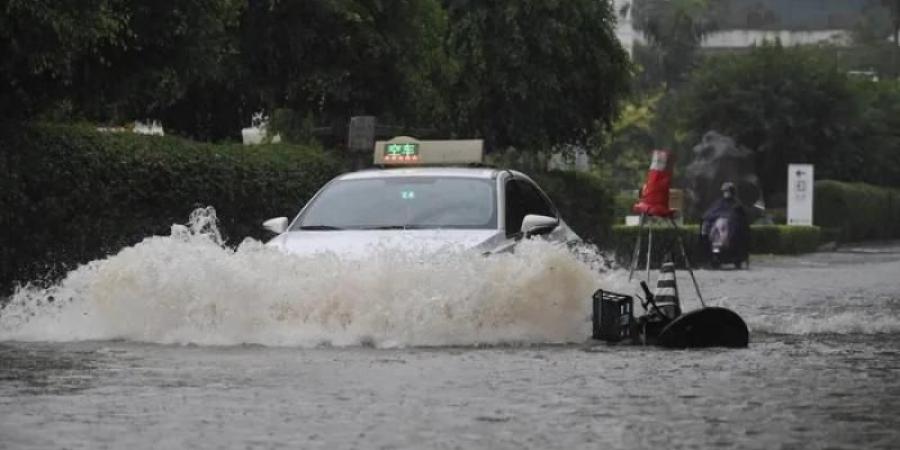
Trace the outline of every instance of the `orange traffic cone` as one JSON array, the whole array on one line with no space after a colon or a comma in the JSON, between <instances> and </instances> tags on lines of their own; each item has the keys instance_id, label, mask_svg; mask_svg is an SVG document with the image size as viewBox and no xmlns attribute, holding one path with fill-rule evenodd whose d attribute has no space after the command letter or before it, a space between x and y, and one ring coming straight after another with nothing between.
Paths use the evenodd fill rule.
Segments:
<instances>
[{"instance_id":1,"label":"orange traffic cone","mask_svg":"<svg viewBox=\"0 0 900 450\"><path fill-rule=\"evenodd\" d=\"M646 216L671 217L675 212L669 206L670 186L673 174L674 156L670 150L654 150L650 169L647 175L647 179L641 191L641 197L638 203L633 206L633 212Z\"/></svg>"}]
</instances>

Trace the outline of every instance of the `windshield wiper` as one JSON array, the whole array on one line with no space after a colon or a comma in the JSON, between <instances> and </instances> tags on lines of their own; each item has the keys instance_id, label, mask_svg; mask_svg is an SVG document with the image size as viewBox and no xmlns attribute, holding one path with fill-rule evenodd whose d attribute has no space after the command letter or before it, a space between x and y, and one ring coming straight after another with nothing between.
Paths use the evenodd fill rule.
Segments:
<instances>
[{"instance_id":1,"label":"windshield wiper","mask_svg":"<svg viewBox=\"0 0 900 450\"><path fill-rule=\"evenodd\" d=\"M310 225L306 226L302 226L298 228L301 230L310 231L331 231L342 230L342 228L332 226L324 225Z\"/></svg>"}]
</instances>

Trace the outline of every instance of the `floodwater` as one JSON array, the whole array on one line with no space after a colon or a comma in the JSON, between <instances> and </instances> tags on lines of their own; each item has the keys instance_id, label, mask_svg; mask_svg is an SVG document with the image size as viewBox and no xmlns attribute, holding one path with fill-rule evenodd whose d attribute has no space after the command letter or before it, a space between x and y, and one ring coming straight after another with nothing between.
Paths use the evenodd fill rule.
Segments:
<instances>
[{"instance_id":1,"label":"floodwater","mask_svg":"<svg viewBox=\"0 0 900 450\"><path fill-rule=\"evenodd\" d=\"M760 257L748 271L698 272L707 303L730 307L746 318L751 330L750 348L677 351L587 343L589 295L597 286L628 290L621 272L604 273L550 245L525 244L516 254L490 258L457 255L423 265L423 255L376 250L370 263L346 263L330 255L306 260L281 255L248 241L235 252L221 247L208 226L196 222L74 271L55 288L20 290L0 313L0 448L630 448L899 448L900 436L900 247L886 244L799 257ZM698 306L683 275L678 273L685 310Z\"/></svg>"}]
</instances>

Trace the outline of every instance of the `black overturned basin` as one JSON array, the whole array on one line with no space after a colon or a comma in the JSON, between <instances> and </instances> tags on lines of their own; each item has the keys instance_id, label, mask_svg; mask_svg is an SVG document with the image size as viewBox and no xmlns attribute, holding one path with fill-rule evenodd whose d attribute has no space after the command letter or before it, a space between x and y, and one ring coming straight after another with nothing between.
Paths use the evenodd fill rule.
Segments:
<instances>
[{"instance_id":1,"label":"black overturned basin","mask_svg":"<svg viewBox=\"0 0 900 450\"><path fill-rule=\"evenodd\" d=\"M705 307L682 315L666 326L659 334L657 344L667 348L700 348L715 347L746 348L749 343L749 332L746 324L740 316L729 309L718 307Z\"/></svg>"}]
</instances>

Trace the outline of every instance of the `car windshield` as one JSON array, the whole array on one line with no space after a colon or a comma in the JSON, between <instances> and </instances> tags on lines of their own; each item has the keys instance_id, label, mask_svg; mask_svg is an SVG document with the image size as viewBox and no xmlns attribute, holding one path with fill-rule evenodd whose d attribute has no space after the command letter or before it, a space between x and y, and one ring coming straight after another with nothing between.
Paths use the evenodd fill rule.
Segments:
<instances>
[{"instance_id":1,"label":"car windshield","mask_svg":"<svg viewBox=\"0 0 900 450\"><path fill-rule=\"evenodd\" d=\"M315 198L292 228L294 230L390 229L497 229L497 211L494 181L486 179L451 177L384 177L378 178L336 181L330 184Z\"/></svg>"}]
</instances>

